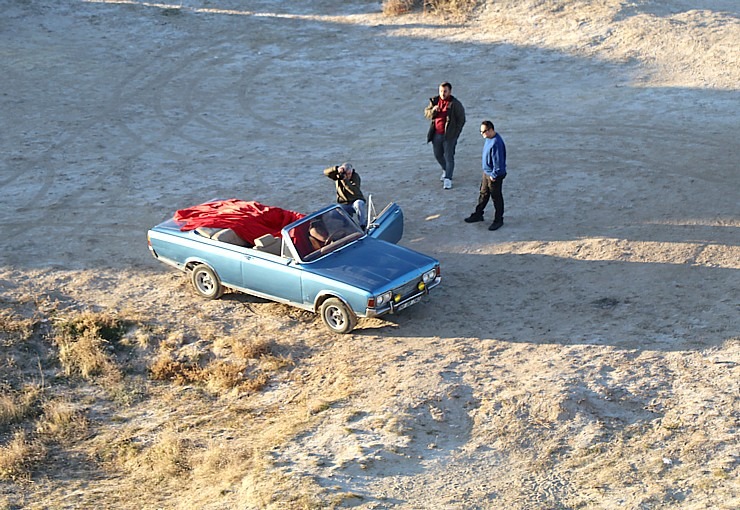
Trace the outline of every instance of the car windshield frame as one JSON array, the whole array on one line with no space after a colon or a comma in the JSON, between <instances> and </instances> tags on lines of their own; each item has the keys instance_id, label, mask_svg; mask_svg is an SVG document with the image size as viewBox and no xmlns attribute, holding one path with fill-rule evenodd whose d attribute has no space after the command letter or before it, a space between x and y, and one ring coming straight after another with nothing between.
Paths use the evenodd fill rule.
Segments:
<instances>
[{"instance_id":1,"label":"car windshield frame","mask_svg":"<svg viewBox=\"0 0 740 510\"><path fill-rule=\"evenodd\" d=\"M311 262L333 252L362 237L366 234L355 221L338 204L329 208L319 211L287 226L283 230L283 238L289 242L292 247L292 251L300 262Z\"/></svg>"}]
</instances>

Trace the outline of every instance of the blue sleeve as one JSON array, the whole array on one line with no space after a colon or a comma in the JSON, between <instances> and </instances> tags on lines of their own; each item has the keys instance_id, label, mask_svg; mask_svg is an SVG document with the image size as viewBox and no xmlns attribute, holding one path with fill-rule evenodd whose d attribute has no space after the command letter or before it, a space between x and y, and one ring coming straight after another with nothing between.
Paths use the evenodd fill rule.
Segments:
<instances>
[{"instance_id":1,"label":"blue sleeve","mask_svg":"<svg viewBox=\"0 0 740 510\"><path fill-rule=\"evenodd\" d=\"M497 136L492 148L492 156L493 178L505 177L506 173L506 150L502 140Z\"/></svg>"},{"instance_id":2,"label":"blue sleeve","mask_svg":"<svg viewBox=\"0 0 740 510\"><path fill-rule=\"evenodd\" d=\"M494 145L487 140L486 141L484 147L483 155L482 160L482 169L485 174L491 176L493 175L494 165L493 153Z\"/></svg>"}]
</instances>

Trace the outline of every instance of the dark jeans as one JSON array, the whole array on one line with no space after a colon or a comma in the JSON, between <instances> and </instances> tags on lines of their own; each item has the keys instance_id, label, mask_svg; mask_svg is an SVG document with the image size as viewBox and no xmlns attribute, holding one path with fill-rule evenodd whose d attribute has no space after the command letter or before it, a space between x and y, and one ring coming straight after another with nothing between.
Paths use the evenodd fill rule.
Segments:
<instances>
[{"instance_id":1,"label":"dark jeans","mask_svg":"<svg viewBox=\"0 0 740 510\"><path fill-rule=\"evenodd\" d=\"M493 182L488 176L484 175L482 179L478 201L475 211L475 214L482 215L490 197L494 205L495 212L494 221L503 221L504 213L504 199L502 193L502 186L504 178L498 178Z\"/></svg>"},{"instance_id":2,"label":"dark jeans","mask_svg":"<svg viewBox=\"0 0 740 510\"><path fill-rule=\"evenodd\" d=\"M444 134L439 134L435 133L432 140L434 155L436 159L444 171L445 173L445 178L452 179L455 165L454 159L457 139L446 140Z\"/></svg>"}]
</instances>

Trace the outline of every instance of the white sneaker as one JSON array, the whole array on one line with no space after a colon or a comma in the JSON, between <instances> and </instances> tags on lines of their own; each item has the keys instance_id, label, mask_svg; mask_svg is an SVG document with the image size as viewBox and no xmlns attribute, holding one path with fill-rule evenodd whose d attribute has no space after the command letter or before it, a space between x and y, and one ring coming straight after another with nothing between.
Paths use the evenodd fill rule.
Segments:
<instances>
[{"instance_id":1,"label":"white sneaker","mask_svg":"<svg viewBox=\"0 0 740 510\"><path fill-rule=\"evenodd\" d=\"M443 189L452 189L452 183L451 179L444 179Z\"/></svg>"},{"instance_id":2,"label":"white sneaker","mask_svg":"<svg viewBox=\"0 0 740 510\"><path fill-rule=\"evenodd\" d=\"M440 181L444 181L445 180L445 176L446 176L445 172L443 171L440 178Z\"/></svg>"}]
</instances>

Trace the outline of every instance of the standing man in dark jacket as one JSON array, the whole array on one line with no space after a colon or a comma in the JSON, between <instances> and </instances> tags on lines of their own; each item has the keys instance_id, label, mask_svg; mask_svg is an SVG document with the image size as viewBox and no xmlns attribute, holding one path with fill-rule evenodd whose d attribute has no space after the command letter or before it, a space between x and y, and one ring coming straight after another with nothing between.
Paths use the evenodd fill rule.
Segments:
<instances>
[{"instance_id":1,"label":"standing man in dark jacket","mask_svg":"<svg viewBox=\"0 0 740 510\"><path fill-rule=\"evenodd\" d=\"M493 223L487 229L493 231L502 227L504 222L504 200L502 192L502 184L507 174L506 165L506 147L503 139L495 130L493 123L489 120L484 120L481 124L480 132L485 140L482 152L482 180L477 205L474 212L463 221L470 223L483 221L484 210L489 199L493 201L495 211Z\"/></svg>"},{"instance_id":2,"label":"standing man in dark jacket","mask_svg":"<svg viewBox=\"0 0 740 510\"><path fill-rule=\"evenodd\" d=\"M443 171L441 178L444 189L451 189L454 170L454 158L457 141L465 123L465 111L461 102L451 95L452 86L447 81L439 85L439 95L431 98L424 112L426 118L432 120L427 137L427 143L432 142L434 154Z\"/></svg>"}]
</instances>

